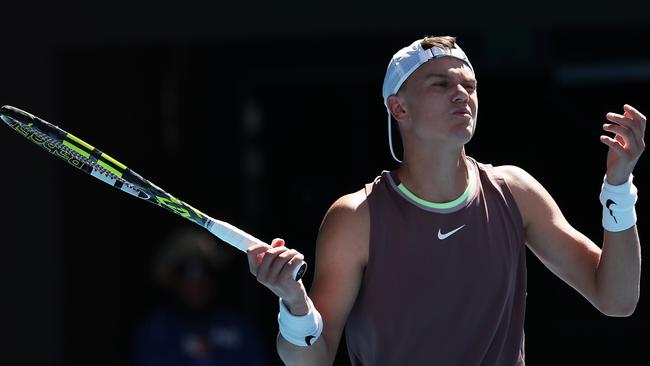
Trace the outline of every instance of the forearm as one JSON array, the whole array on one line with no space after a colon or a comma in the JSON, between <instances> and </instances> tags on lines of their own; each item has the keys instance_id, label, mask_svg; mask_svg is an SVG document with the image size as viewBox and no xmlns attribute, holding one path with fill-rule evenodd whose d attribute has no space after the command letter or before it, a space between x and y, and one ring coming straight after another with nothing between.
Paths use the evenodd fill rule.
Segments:
<instances>
[{"instance_id":1,"label":"forearm","mask_svg":"<svg viewBox=\"0 0 650 366\"><path fill-rule=\"evenodd\" d=\"M641 252L638 234L635 225L626 230L618 232L612 232L605 230L601 256L596 273L596 286L599 309L604 313L611 316L628 316L633 313L639 298L640 290Z\"/></svg>"}]
</instances>

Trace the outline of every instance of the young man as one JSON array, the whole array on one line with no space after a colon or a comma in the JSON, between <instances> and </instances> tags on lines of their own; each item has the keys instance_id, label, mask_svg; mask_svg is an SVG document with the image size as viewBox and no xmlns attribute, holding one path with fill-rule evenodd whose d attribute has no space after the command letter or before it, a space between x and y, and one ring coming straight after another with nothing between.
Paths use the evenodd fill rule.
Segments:
<instances>
[{"instance_id":1,"label":"young man","mask_svg":"<svg viewBox=\"0 0 650 366\"><path fill-rule=\"evenodd\" d=\"M352 365L524 365L524 322L526 287L525 247L529 248L550 270L590 301L599 310L608 316L630 316L637 305L640 285L640 246L636 228L636 189L632 182L632 171L644 148L645 117L630 105L624 105L623 114L608 113L604 130L614 135L599 137L609 148L602 192L604 239L600 247L568 224L551 195L530 175L519 167L482 164L465 154L464 146L475 132L478 108L477 81L470 62L453 37L426 37L395 53L388 66L383 87L384 101L389 113L399 126L404 148L403 161L396 171L384 172L365 188L337 199L323 219L316 245L315 275L309 294L301 282L292 281L290 273L302 255L277 239L269 246L253 246L248 253L251 272L280 298L278 353L287 365L332 365L344 328Z\"/></svg>"}]
</instances>

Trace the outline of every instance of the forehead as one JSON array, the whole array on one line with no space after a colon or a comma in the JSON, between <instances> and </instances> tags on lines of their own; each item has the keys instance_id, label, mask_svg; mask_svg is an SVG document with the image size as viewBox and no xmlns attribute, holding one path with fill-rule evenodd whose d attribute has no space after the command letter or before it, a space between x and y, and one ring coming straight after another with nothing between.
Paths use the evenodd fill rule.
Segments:
<instances>
[{"instance_id":1,"label":"forehead","mask_svg":"<svg viewBox=\"0 0 650 366\"><path fill-rule=\"evenodd\" d=\"M467 80L475 80L475 76L471 68L464 62L454 57L444 56L446 57L434 58L425 63L416 70L413 73L409 78L412 79L421 79L429 77L431 75L445 75L449 77Z\"/></svg>"}]
</instances>

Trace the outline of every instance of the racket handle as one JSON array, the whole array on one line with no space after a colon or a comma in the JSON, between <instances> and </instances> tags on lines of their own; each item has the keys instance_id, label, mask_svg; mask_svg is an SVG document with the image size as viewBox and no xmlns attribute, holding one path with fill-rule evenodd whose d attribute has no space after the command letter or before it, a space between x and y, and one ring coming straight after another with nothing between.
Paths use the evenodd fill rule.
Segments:
<instances>
[{"instance_id":1,"label":"racket handle","mask_svg":"<svg viewBox=\"0 0 650 366\"><path fill-rule=\"evenodd\" d=\"M206 225L206 227L211 233L227 243L235 247L244 252L246 252L248 248L256 244L269 245L258 239L246 232L226 222L214 219L210 219ZM296 266L292 272L292 278L297 281L300 280L306 271L307 267L307 262L301 261Z\"/></svg>"}]
</instances>

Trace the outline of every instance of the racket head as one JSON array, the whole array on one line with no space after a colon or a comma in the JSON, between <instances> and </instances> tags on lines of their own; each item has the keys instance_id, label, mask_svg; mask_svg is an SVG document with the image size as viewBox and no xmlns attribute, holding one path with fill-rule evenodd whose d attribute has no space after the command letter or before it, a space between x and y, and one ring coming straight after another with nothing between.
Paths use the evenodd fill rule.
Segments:
<instances>
[{"instance_id":1,"label":"racket head","mask_svg":"<svg viewBox=\"0 0 650 366\"><path fill-rule=\"evenodd\" d=\"M44 149L53 155L67 162L71 165L108 183L113 183L114 186L126 186L131 189L131 193L145 200L149 195L146 191L146 185L134 180L130 182L123 178L124 172L127 168L120 163L102 153L91 145L79 139L60 128L29 113L14 107L5 105L0 110L0 117L6 124L28 140Z\"/></svg>"},{"instance_id":2,"label":"racket head","mask_svg":"<svg viewBox=\"0 0 650 366\"><path fill-rule=\"evenodd\" d=\"M198 224L205 227L207 223L207 215L174 197L107 154L55 125L13 106L6 105L0 108L0 119L25 138L78 169L124 192L157 205Z\"/></svg>"}]
</instances>

